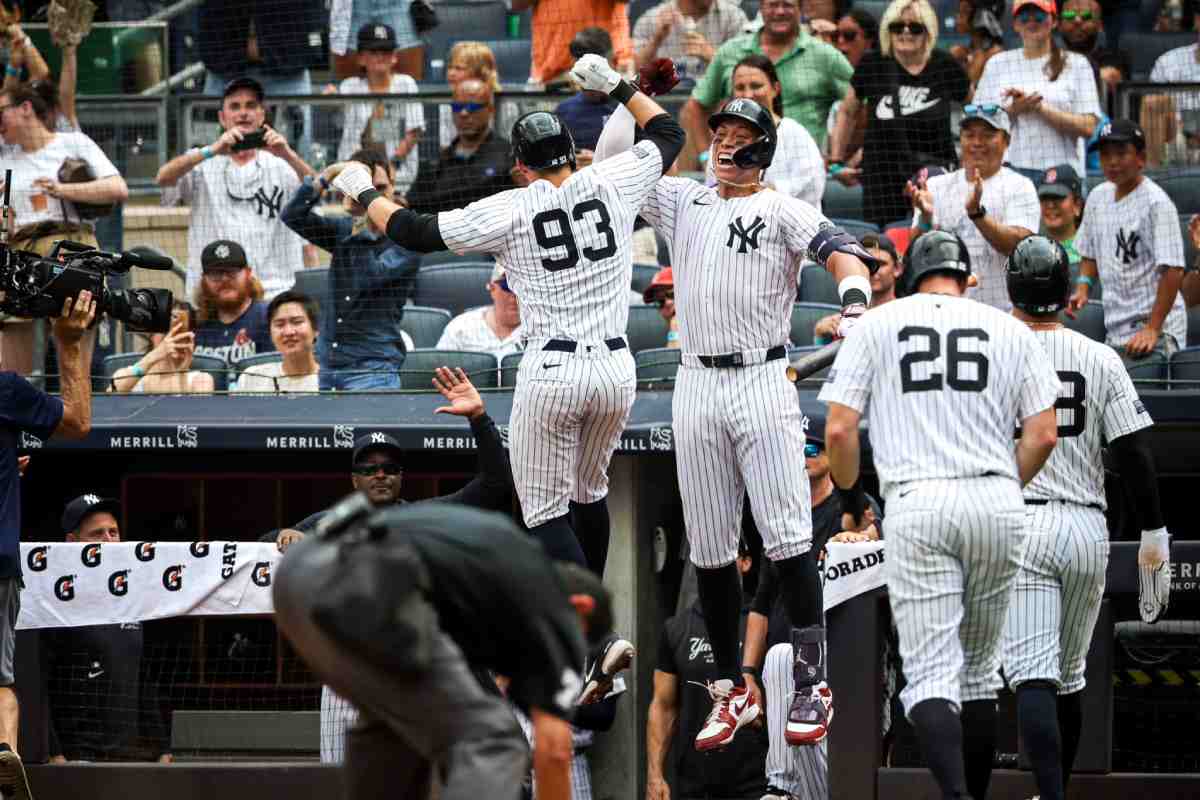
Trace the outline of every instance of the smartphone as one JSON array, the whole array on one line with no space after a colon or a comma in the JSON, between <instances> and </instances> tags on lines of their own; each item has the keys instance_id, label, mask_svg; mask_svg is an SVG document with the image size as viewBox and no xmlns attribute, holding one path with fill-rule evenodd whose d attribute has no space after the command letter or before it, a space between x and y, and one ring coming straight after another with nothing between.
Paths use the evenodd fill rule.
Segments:
<instances>
[{"instance_id":1,"label":"smartphone","mask_svg":"<svg viewBox=\"0 0 1200 800\"><path fill-rule=\"evenodd\" d=\"M263 147L265 140L265 128L263 128L244 135L242 139L236 143L231 147L231 151L236 152Z\"/></svg>"}]
</instances>

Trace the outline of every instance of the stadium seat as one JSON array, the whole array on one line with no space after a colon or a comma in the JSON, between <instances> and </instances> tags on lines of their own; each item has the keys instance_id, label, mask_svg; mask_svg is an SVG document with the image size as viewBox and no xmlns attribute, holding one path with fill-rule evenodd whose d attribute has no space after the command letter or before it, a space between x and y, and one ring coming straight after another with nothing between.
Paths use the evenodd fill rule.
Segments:
<instances>
[{"instance_id":1,"label":"stadium seat","mask_svg":"<svg viewBox=\"0 0 1200 800\"><path fill-rule=\"evenodd\" d=\"M1165 389L1167 385L1163 382L1168 377L1168 359L1159 352L1154 352L1142 359L1130 364L1127 368L1130 375L1138 389Z\"/></svg>"},{"instance_id":2,"label":"stadium seat","mask_svg":"<svg viewBox=\"0 0 1200 800\"><path fill-rule=\"evenodd\" d=\"M421 255L421 266L425 267L439 264L458 263L473 263L494 262L494 257L489 254L477 253L458 254L448 250L429 253Z\"/></svg>"},{"instance_id":3,"label":"stadium seat","mask_svg":"<svg viewBox=\"0 0 1200 800\"><path fill-rule=\"evenodd\" d=\"M885 10L890 4L889 0L858 0L852 4L855 10L862 10L871 14L877 22L881 19Z\"/></svg>"},{"instance_id":4,"label":"stadium seat","mask_svg":"<svg viewBox=\"0 0 1200 800\"><path fill-rule=\"evenodd\" d=\"M1171 386L1176 389L1193 390L1200 390L1200 347L1189 347L1174 353L1169 360L1169 376L1172 381L1188 381L1192 383Z\"/></svg>"},{"instance_id":5,"label":"stadium seat","mask_svg":"<svg viewBox=\"0 0 1200 800\"><path fill-rule=\"evenodd\" d=\"M677 348L664 348L660 347L641 351L635 355L637 377L638 381L655 380L674 380L680 365L681 350Z\"/></svg>"},{"instance_id":6,"label":"stadium seat","mask_svg":"<svg viewBox=\"0 0 1200 800\"><path fill-rule=\"evenodd\" d=\"M1085 335L1094 340L1100 342L1105 342L1105 332L1102 301L1089 300L1086 306L1079 311L1075 319L1064 316L1063 321L1066 327Z\"/></svg>"},{"instance_id":7,"label":"stadium seat","mask_svg":"<svg viewBox=\"0 0 1200 800\"><path fill-rule=\"evenodd\" d=\"M440 308L432 308L417 306L406 306L403 310L403 316L401 322L401 328L411 336L415 348L431 348L435 347L451 317L449 312Z\"/></svg>"},{"instance_id":8,"label":"stadium seat","mask_svg":"<svg viewBox=\"0 0 1200 800\"><path fill-rule=\"evenodd\" d=\"M1200 170L1191 169L1189 170L1178 170L1169 175L1156 178L1155 182L1165 191L1175 205L1177 213L1183 218L1190 218L1192 214L1200 213ZM1185 244L1189 244L1185 221Z\"/></svg>"},{"instance_id":9,"label":"stadium seat","mask_svg":"<svg viewBox=\"0 0 1200 800\"><path fill-rule=\"evenodd\" d=\"M239 360L233 364L234 371L239 375L247 369L252 366L282 362L283 355L275 350L270 352L259 353Z\"/></svg>"},{"instance_id":10,"label":"stadium seat","mask_svg":"<svg viewBox=\"0 0 1200 800\"><path fill-rule=\"evenodd\" d=\"M1200 305L1193 307L1187 311L1187 338L1186 347L1200 346Z\"/></svg>"},{"instance_id":11,"label":"stadium seat","mask_svg":"<svg viewBox=\"0 0 1200 800\"><path fill-rule=\"evenodd\" d=\"M802 269L798 294L798 301L808 303L820 303L840 305L840 301L835 280L824 267L814 264L809 264Z\"/></svg>"},{"instance_id":12,"label":"stadium seat","mask_svg":"<svg viewBox=\"0 0 1200 800\"><path fill-rule=\"evenodd\" d=\"M102 376L93 376L93 387L96 392L107 391L111 384L109 379L121 368L137 363L145 356L145 352L113 354L104 359ZM214 391L228 391L228 367L222 359L209 356L194 355L191 370L207 372L212 375L214 384Z\"/></svg>"},{"instance_id":13,"label":"stadium seat","mask_svg":"<svg viewBox=\"0 0 1200 800\"><path fill-rule=\"evenodd\" d=\"M658 265L640 264L633 264L633 272L631 286L632 290L640 294L642 294L651 282L655 274L661 269Z\"/></svg>"},{"instance_id":14,"label":"stadium seat","mask_svg":"<svg viewBox=\"0 0 1200 800\"><path fill-rule=\"evenodd\" d=\"M425 80L430 81L444 82L445 67L451 45L457 40L463 39L464 31L476 35L478 39L501 39L507 36L507 10L502 0L489 0L485 2L456 2L452 0L439 0L435 6L439 21L438 26L423 35L427 70ZM509 77L501 73L501 80L510 81ZM430 73L429 66L436 68Z\"/></svg>"},{"instance_id":15,"label":"stadium seat","mask_svg":"<svg viewBox=\"0 0 1200 800\"><path fill-rule=\"evenodd\" d=\"M1120 39L1120 47L1131 55L1132 63L1133 81L1147 80L1156 60L1167 51L1196 43L1196 33L1136 32L1123 32Z\"/></svg>"},{"instance_id":16,"label":"stadium seat","mask_svg":"<svg viewBox=\"0 0 1200 800\"><path fill-rule=\"evenodd\" d=\"M314 268L295 271L294 283L292 289L306 295L319 303L325 299L329 280L329 268Z\"/></svg>"},{"instance_id":17,"label":"stadium seat","mask_svg":"<svg viewBox=\"0 0 1200 800\"><path fill-rule=\"evenodd\" d=\"M877 225L862 220L854 219L830 218L833 223L841 227L847 232L860 239L867 234L879 234L879 229Z\"/></svg>"},{"instance_id":18,"label":"stadium seat","mask_svg":"<svg viewBox=\"0 0 1200 800\"><path fill-rule=\"evenodd\" d=\"M491 299L486 287L494 267L493 263L476 261L453 264L438 265L420 268L413 298L414 305L446 309L454 316L467 309L491 304Z\"/></svg>"},{"instance_id":19,"label":"stadium seat","mask_svg":"<svg viewBox=\"0 0 1200 800\"><path fill-rule=\"evenodd\" d=\"M432 380L437 367L462 368L477 388L495 388L499 386L498 363L493 353L472 351L442 350L426 348L413 350L407 354L404 364L400 371L401 388L433 391Z\"/></svg>"},{"instance_id":20,"label":"stadium seat","mask_svg":"<svg viewBox=\"0 0 1200 800\"><path fill-rule=\"evenodd\" d=\"M863 186L846 187L836 180L827 180L822 201L822 211L828 218L855 219L862 219L863 213Z\"/></svg>"},{"instance_id":21,"label":"stadium seat","mask_svg":"<svg viewBox=\"0 0 1200 800\"><path fill-rule=\"evenodd\" d=\"M662 317L657 307L652 305L638 304L629 306L629 314L626 335L629 347L634 354L644 350L662 347L666 342L668 331L668 324Z\"/></svg>"},{"instance_id":22,"label":"stadium seat","mask_svg":"<svg viewBox=\"0 0 1200 800\"><path fill-rule=\"evenodd\" d=\"M504 355L500 362L500 386L504 388L512 388L516 386L518 369L523 356L523 352L517 352Z\"/></svg>"},{"instance_id":23,"label":"stadium seat","mask_svg":"<svg viewBox=\"0 0 1200 800\"><path fill-rule=\"evenodd\" d=\"M503 83L526 83L530 77L531 59L531 39L486 38L481 34L470 41L481 41L491 49L496 59L499 76ZM442 52L448 54L451 47L458 41L465 38L460 34L466 31L474 32L476 27L472 20L464 28L457 31L460 35L449 42ZM440 16L442 6L438 4L437 8ZM446 28L444 21L439 27Z\"/></svg>"},{"instance_id":24,"label":"stadium seat","mask_svg":"<svg viewBox=\"0 0 1200 800\"><path fill-rule=\"evenodd\" d=\"M790 341L793 346L809 346L814 344L813 327L819 320L829 315L840 311L840 306L823 303L797 302L792 306L791 319Z\"/></svg>"},{"instance_id":25,"label":"stadium seat","mask_svg":"<svg viewBox=\"0 0 1200 800\"><path fill-rule=\"evenodd\" d=\"M825 345L809 345L805 346L788 348L788 358L789 362L794 360L809 353L815 352L822 349ZM805 382L819 381L823 381L828 373L830 367L825 367L805 379Z\"/></svg>"}]
</instances>

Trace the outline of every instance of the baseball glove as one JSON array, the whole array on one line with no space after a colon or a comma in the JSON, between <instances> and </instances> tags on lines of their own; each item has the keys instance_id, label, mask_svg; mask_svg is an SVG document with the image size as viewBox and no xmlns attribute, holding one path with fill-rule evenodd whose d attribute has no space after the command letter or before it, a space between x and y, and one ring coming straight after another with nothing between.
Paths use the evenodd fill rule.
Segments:
<instances>
[{"instance_id":1,"label":"baseball glove","mask_svg":"<svg viewBox=\"0 0 1200 800\"><path fill-rule=\"evenodd\" d=\"M59 47L78 46L91 31L96 5L90 0L53 0L48 7L48 29L54 44Z\"/></svg>"},{"instance_id":2,"label":"baseball glove","mask_svg":"<svg viewBox=\"0 0 1200 800\"><path fill-rule=\"evenodd\" d=\"M649 96L662 95L672 90L680 81L673 61L668 58L658 58L640 67L636 84L638 89Z\"/></svg>"}]
</instances>

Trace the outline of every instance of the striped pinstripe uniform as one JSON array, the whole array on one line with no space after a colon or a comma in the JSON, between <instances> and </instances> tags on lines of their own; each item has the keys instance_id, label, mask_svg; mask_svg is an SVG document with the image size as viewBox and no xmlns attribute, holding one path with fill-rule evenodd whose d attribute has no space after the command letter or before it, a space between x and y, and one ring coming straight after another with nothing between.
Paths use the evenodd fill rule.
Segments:
<instances>
[{"instance_id":1,"label":"striped pinstripe uniform","mask_svg":"<svg viewBox=\"0 0 1200 800\"><path fill-rule=\"evenodd\" d=\"M1083 690L1085 661L1102 599L1109 551L1102 455L1103 444L1152 425L1120 358L1111 348L1065 328L1033 331L1048 353L1063 385L1056 403L1059 442L1038 475L1025 488L1027 539L1006 620L1003 659L1005 674L1013 688L1026 681L1043 680L1056 684L1063 695Z\"/></svg>"},{"instance_id":2,"label":"striped pinstripe uniform","mask_svg":"<svg viewBox=\"0 0 1200 800\"><path fill-rule=\"evenodd\" d=\"M1060 384L1047 355L1028 328L1005 313L969 299L937 294L919 294L884 305L865 315L843 344L819 398L867 414L874 460L887 508L888 558L884 567L907 681L901 697L907 715L923 699L942 698L959 708L965 701L993 699L999 686L1000 639L1024 536L1025 511L1012 441L1014 420L1026 419L1053 406Z\"/></svg>"},{"instance_id":3,"label":"striped pinstripe uniform","mask_svg":"<svg viewBox=\"0 0 1200 800\"><path fill-rule=\"evenodd\" d=\"M784 733L787 726L790 703L794 690L794 653L792 643L784 642L775 645L769 649L764 661L762 687L766 702L766 723L769 741L765 770L768 784L786 791L798 800L825 800L829 797L828 776L828 744L826 739L814 746L798 747L787 744Z\"/></svg>"},{"instance_id":4,"label":"striped pinstripe uniform","mask_svg":"<svg viewBox=\"0 0 1200 800\"><path fill-rule=\"evenodd\" d=\"M320 709L320 759L322 764L341 764L345 757L345 740L347 731L358 722L359 712L349 701L327 686L322 686Z\"/></svg>"},{"instance_id":5,"label":"striped pinstripe uniform","mask_svg":"<svg viewBox=\"0 0 1200 800\"><path fill-rule=\"evenodd\" d=\"M647 139L625 153L573 173L558 187L543 179L524 188L503 192L438 216L439 230L448 250L493 253L519 299L527 348L518 372L509 432L514 481L527 526L532 527L569 513L569 502L594 503L608 495L607 469L633 404L637 387L634 360L624 341L632 270L631 239L634 221L648 193L662 175L662 156L657 146Z\"/></svg>"}]
</instances>

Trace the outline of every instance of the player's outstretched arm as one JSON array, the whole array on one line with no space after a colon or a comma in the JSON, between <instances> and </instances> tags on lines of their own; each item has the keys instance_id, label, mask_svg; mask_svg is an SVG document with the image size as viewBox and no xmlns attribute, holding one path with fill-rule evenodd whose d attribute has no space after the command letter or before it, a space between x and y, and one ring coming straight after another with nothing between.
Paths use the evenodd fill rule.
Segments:
<instances>
[{"instance_id":1,"label":"player's outstretched arm","mask_svg":"<svg viewBox=\"0 0 1200 800\"><path fill-rule=\"evenodd\" d=\"M1141 532L1141 542L1138 553L1139 587L1139 611L1144 622L1154 623L1164 614L1169 604L1170 589L1169 538L1161 511L1156 470L1149 444L1148 428L1143 428L1112 440L1110 450L1123 482L1130 488L1135 500L1135 511Z\"/></svg>"},{"instance_id":2,"label":"player's outstretched arm","mask_svg":"<svg viewBox=\"0 0 1200 800\"><path fill-rule=\"evenodd\" d=\"M669 752L678 715L679 702L678 695L679 679L677 675L656 669L653 676L654 690L647 721L647 800L669 800L670 794L665 777L666 759Z\"/></svg>"},{"instance_id":3,"label":"player's outstretched arm","mask_svg":"<svg viewBox=\"0 0 1200 800\"><path fill-rule=\"evenodd\" d=\"M843 308L837 331L838 338L844 337L867 309L871 295L870 276L880 265L879 260L870 255L854 236L825 220L808 245L808 257L824 266L835 279Z\"/></svg>"},{"instance_id":4,"label":"player's outstretched arm","mask_svg":"<svg viewBox=\"0 0 1200 800\"><path fill-rule=\"evenodd\" d=\"M389 239L411 251L422 253L439 251L448 249L442 237L437 216L416 213L399 205L374 187L370 172L365 165L355 162L347 162L332 180L334 187L348 195L364 208L371 221L381 229L386 230Z\"/></svg>"},{"instance_id":5,"label":"player's outstretched arm","mask_svg":"<svg viewBox=\"0 0 1200 800\"><path fill-rule=\"evenodd\" d=\"M829 405L825 432L827 449L829 454L832 478L839 489L849 489L857 484L860 476L860 442L858 429L861 415L856 409L832 401Z\"/></svg>"},{"instance_id":6,"label":"player's outstretched arm","mask_svg":"<svg viewBox=\"0 0 1200 800\"><path fill-rule=\"evenodd\" d=\"M1016 448L1016 454L1020 479L1023 486L1029 483L1036 475L1050 455L1057 442L1057 420L1055 410L1052 406L1023 420L1021 426L1022 432Z\"/></svg>"}]
</instances>

